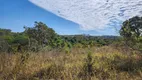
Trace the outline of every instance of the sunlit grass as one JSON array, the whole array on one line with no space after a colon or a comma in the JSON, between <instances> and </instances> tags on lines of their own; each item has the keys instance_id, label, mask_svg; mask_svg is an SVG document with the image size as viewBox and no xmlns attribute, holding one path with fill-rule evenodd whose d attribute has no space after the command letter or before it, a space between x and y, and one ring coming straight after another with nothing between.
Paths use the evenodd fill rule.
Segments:
<instances>
[{"instance_id":1,"label":"sunlit grass","mask_svg":"<svg viewBox=\"0 0 142 80\"><path fill-rule=\"evenodd\" d=\"M24 53L26 54L21 53L11 54L7 54L1 53L0 56L0 80L42 80L40 79L47 80L51 79L56 80L60 80L58 79L65 80L127 80L125 79L132 80L140 80L142 76L142 56L134 51L130 54L122 53L122 51L119 51L109 46L110 47L106 46L105 47L101 47L99 48L95 47L91 48L74 48L68 53L67 54L64 50L63 52L59 52L56 50L48 51L44 51L37 53Z\"/></svg>"}]
</instances>

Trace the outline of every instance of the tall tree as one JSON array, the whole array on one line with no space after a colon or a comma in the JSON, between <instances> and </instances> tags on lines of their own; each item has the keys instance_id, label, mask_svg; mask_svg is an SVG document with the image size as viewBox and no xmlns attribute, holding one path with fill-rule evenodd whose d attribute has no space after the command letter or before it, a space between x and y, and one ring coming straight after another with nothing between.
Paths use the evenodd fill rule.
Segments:
<instances>
[{"instance_id":1,"label":"tall tree","mask_svg":"<svg viewBox=\"0 0 142 80\"><path fill-rule=\"evenodd\" d=\"M128 45L132 48L135 49L142 50L142 17L134 16L136 17L131 18L128 20L124 21L121 29L120 30L120 35L123 36L125 41L126 41L127 45Z\"/></svg>"},{"instance_id":2,"label":"tall tree","mask_svg":"<svg viewBox=\"0 0 142 80\"><path fill-rule=\"evenodd\" d=\"M51 28L50 28L45 24L41 22L35 22L35 23L34 27L30 28L32 27L25 27L25 33L29 36L30 40L32 38L36 40L37 42L38 40L38 44L44 46L42 45L47 45L48 44L53 40L55 40L53 39L57 36L56 35L55 31Z\"/></svg>"}]
</instances>

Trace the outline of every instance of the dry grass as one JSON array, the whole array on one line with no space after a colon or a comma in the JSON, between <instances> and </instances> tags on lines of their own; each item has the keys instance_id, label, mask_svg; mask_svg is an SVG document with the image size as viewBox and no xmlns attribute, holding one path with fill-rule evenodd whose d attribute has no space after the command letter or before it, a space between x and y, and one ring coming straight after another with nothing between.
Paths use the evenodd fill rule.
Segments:
<instances>
[{"instance_id":1,"label":"dry grass","mask_svg":"<svg viewBox=\"0 0 142 80\"><path fill-rule=\"evenodd\" d=\"M125 79L132 80L141 80L142 78L142 60L141 55L134 52L134 51L129 55L115 49L111 47L105 46L106 47L96 48L96 47L88 49L89 48L80 49L82 48L75 48L70 51L70 53L61 52L55 51L49 51L47 52L45 51L37 53L29 53L21 54L23 53L9 54L5 54L1 53L0 56L0 80L127 80Z\"/></svg>"}]
</instances>

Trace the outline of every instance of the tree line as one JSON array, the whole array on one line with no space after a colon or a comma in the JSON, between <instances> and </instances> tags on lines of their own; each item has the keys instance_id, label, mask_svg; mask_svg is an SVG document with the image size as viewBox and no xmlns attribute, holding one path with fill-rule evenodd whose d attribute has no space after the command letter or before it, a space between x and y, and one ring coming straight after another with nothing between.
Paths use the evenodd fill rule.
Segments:
<instances>
[{"instance_id":1,"label":"tree line","mask_svg":"<svg viewBox=\"0 0 142 80\"><path fill-rule=\"evenodd\" d=\"M46 47L48 48L55 49L69 49L73 47L77 47L100 46L111 44L115 39L116 41L118 37L116 36L99 36L81 35L59 35L51 28L50 28L45 24L41 22L35 22L34 27L30 27L24 26L24 32L11 32L11 30L9 29L0 29L0 51L3 52L17 52L32 51L36 52L41 50L42 49Z\"/></svg>"},{"instance_id":2,"label":"tree line","mask_svg":"<svg viewBox=\"0 0 142 80\"><path fill-rule=\"evenodd\" d=\"M124 21L122 26L120 30L120 35L122 36L93 36L82 34L84 35L59 35L51 28L42 22L35 22L34 27L30 27L24 26L24 29L26 29L22 32L13 32L9 29L0 29L0 52L6 52L10 53L21 52L25 52L30 51L37 52L43 49L51 49L68 50L72 48L72 47L83 48L88 48L94 46L100 47L101 46L105 46L118 42L124 41L127 46L141 51L142 49L142 17L134 16L136 17L131 18L128 20Z\"/></svg>"}]
</instances>

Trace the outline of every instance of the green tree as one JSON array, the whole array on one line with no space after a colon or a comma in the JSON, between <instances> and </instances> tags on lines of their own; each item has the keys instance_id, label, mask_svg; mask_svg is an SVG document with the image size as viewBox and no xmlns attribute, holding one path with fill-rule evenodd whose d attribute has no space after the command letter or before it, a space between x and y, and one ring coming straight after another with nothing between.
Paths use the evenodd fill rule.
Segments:
<instances>
[{"instance_id":1,"label":"green tree","mask_svg":"<svg viewBox=\"0 0 142 80\"><path fill-rule=\"evenodd\" d=\"M142 17L134 16L136 17L131 18L128 20L124 21L121 29L120 30L120 35L123 36L125 41L127 45L134 49L142 50Z\"/></svg>"},{"instance_id":2,"label":"green tree","mask_svg":"<svg viewBox=\"0 0 142 80\"><path fill-rule=\"evenodd\" d=\"M38 45L42 46L43 47L47 45L50 45L53 41L57 35L53 29L48 27L47 25L41 22L35 22L35 23L34 27L23 27L25 28L25 32L29 37L29 46L31 42L30 38L31 39L36 39L34 40L38 41Z\"/></svg>"}]
</instances>

